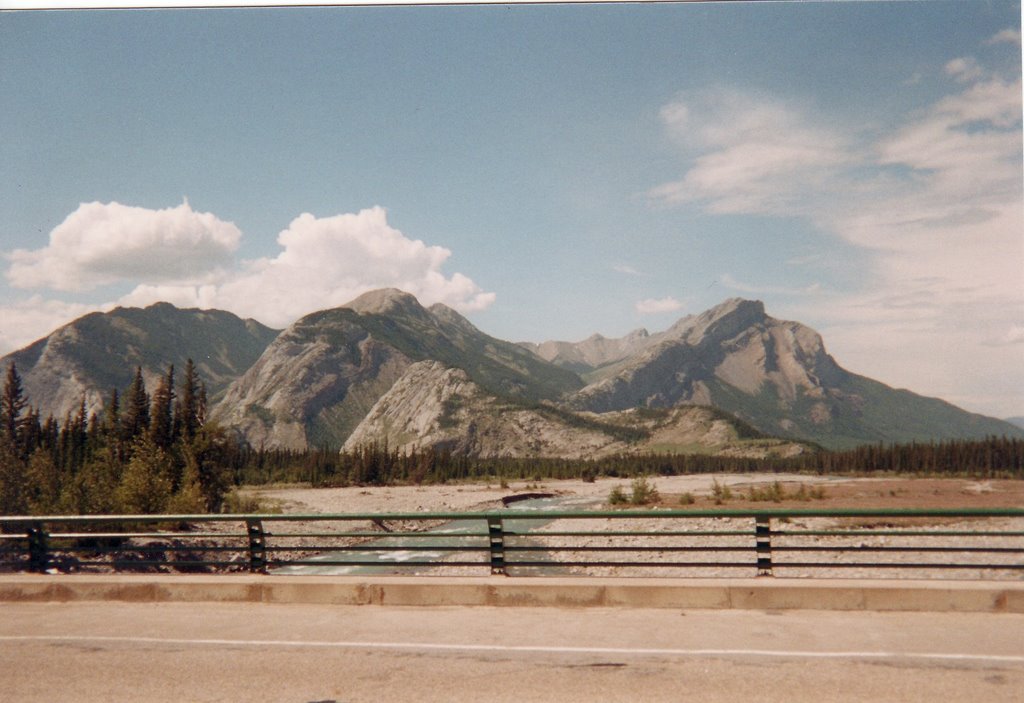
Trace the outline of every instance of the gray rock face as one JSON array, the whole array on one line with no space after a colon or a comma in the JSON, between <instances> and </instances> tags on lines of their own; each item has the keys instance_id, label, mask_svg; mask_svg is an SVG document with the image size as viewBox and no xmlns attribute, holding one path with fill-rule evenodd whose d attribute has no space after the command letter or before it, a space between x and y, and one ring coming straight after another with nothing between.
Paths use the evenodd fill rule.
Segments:
<instances>
[{"instance_id":1,"label":"gray rock face","mask_svg":"<svg viewBox=\"0 0 1024 703\"><path fill-rule=\"evenodd\" d=\"M599 334L595 334L585 340L576 343L557 341L547 341L540 344L522 343L523 347L528 349L544 360L554 364L583 374L627 358L658 341L660 335L651 336L647 330L640 328L621 338L607 338Z\"/></svg>"},{"instance_id":2,"label":"gray rock face","mask_svg":"<svg viewBox=\"0 0 1024 703\"><path fill-rule=\"evenodd\" d=\"M252 446L301 450L321 444L337 444L343 441L381 394L385 392L412 362L407 356L374 339L364 330L341 319L330 323L322 322L313 330L299 322L281 334L246 374L231 386L212 414L214 419L237 430Z\"/></svg>"},{"instance_id":3,"label":"gray rock face","mask_svg":"<svg viewBox=\"0 0 1024 703\"><path fill-rule=\"evenodd\" d=\"M968 413L944 402L893 389L842 369L826 351L823 341L815 331L797 322L781 321L767 316L760 301L732 299L695 317L684 318L660 336L658 341L634 356L597 372L597 379L569 399L570 407L604 413L634 407L666 408L688 403L711 405L726 411L769 435L796 437L837 448L878 441L901 442L942 438L981 437L989 434L1017 436L1017 429L1001 421Z\"/></svg>"},{"instance_id":4,"label":"gray rock face","mask_svg":"<svg viewBox=\"0 0 1024 703\"><path fill-rule=\"evenodd\" d=\"M575 374L550 366L516 345L486 336L452 309L439 304L427 311L409 294L391 289L367 293L343 307L307 315L281 334L244 376L232 385L214 413L214 418L235 428L254 446L302 448L324 444L338 446L345 442L381 396L417 361L434 360L462 369L469 379L492 395L532 402L545 398L557 398L582 386Z\"/></svg>"},{"instance_id":5,"label":"gray rock face","mask_svg":"<svg viewBox=\"0 0 1024 703\"><path fill-rule=\"evenodd\" d=\"M59 420L76 411L84 397L87 412L101 411L113 388L123 391L131 383L136 367L141 367L150 393L171 363L179 372L191 356L212 400L216 400L228 384L247 370L279 332L252 320L243 320L229 313L215 310L179 309L164 302L145 308L118 308L108 313L94 313L75 320L29 346L0 359L4 370L13 360L21 376L26 396L43 418L51 414Z\"/></svg>"},{"instance_id":6,"label":"gray rock face","mask_svg":"<svg viewBox=\"0 0 1024 703\"><path fill-rule=\"evenodd\" d=\"M669 407L682 403L715 403L710 389L724 383L746 395L758 395L767 388L792 402L800 389L809 390L821 386L819 374L834 376L842 372L825 352L821 338L810 329L796 323L780 322L766 316L761 302L732 299L696 317L684 318L659 337L658 341L613 369L611 374L590 384L571 399L573 407L604 413L634 407Z\"/></svg>"},{"instance_id":7,"label":"gray rock face","mask_svg":"<svg viewBox=\"0 0 1024 703\"><path fill-rule=\"evenodd\" d=\"M482 458L509 456L555 456L571 458L598 456L626 449L626 444L598 431L569 426L537 409L530 409L498 399L475 384L463 370L446 367L438 361L423 361L409 367L406 372L374 406L343 446L350 450L373 442L382 443L401 451L431 447Z\"/></svg>"},{"instance_id":8,"label":"gray rock face","mask_svg":"<svg viewBox=\"0 0 1024 703\"><path fill-rule=\"evenodd\" d=\"M635 410L604 414L588 414L577 417L542 406L529 408L499 400L471 381L466 373L431 360L410 365L400 379L381 397L342 447L349 451L374 443L402 451L433 448L480 458L509 456L577 459L594 458L627 452L696 450L745 456L790 455L807 450L800 444L769 439L744 439L729 419L709 408L685 407L659 413L639 413ZM629 428L644 438L629 442L616 435L615 429Z\"/></svg>"}]
</instances>

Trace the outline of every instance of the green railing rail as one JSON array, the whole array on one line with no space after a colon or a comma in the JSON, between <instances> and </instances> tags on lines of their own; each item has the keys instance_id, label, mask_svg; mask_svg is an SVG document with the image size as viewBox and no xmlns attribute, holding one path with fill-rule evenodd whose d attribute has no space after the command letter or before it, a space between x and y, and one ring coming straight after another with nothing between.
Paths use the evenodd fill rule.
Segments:
<instances>
[{"instance_id":1,"label":"green railing rail","mask_svg":"<svg viewBox=\"0 0 1024 703\"><path fill-rule=\"evenodd\" d=\"M596 570L622 575L653 570L671 575L729 571L744 575L809 575L833 568L856 574L884 570L927 570L934 573L968 570L973 574L1024 576L1024 533L1019 526L981 522L998 518L1024 518L1024 508L966 509L843 509L528 511L303 514L39 516L0 516L0 571L139 570L289 572L330 568L383 568L404 573L427 573L441 567L496 574L592 573ZM567 529L575 521L587 521L583 529Z\"/></svg>"}]
</instances>

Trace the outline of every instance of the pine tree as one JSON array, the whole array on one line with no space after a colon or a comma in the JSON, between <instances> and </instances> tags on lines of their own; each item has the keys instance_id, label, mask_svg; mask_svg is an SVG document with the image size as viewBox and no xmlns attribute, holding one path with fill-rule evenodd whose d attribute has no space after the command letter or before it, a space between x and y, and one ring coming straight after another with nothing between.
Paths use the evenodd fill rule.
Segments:
<instances>
[{"instance_id":1,"label":"pine tree","mask_svg":"<svg viewBox=\"0 0 1024 703\"><path fill-rule=\"evenodd\" d=\"M208 399L207 398L207 389L204 381L200 378L197 401L197 422L200 427L206 424L207 418Z\"/></svg>"},{"instance_id":2,"label":"pine tree","mask_svg":"<svg viewBox=\"0 0 1024 703\"><path fill-rule=\"evenodd\" d=\"M21 414L27 404L24 394L21 379L17 371L14 361L9 364L0 401L0 431L3 441L20 456L19 439L19 430L22 423Z\"/></svg>"},{"instance_id":3,"label":"pine tree","mask_svg":"<svg viewBox=\"0 0 1024 703\"><path fill-rule=\"evenodd\" d=\"M189 358L186 364L179 397L179 401L176 405L175 413L177 432L187 443L193 439L200 425L200 419L199 396L200 390L198 377L195 370L193 360Z\"/></svg>"},{"instance_id":4,"label":"pine tree","mask_svg":"<svg viewBox=\"0 0 1024 703\"><path fill-rule=\"evenodd\" d=\"M124 472L116 491L117 505L123 512L131 514L159 514L165 511L172 495L173 489L169 475L172 471L170 456L148 437L144 436L136 441L131 458Z\"/></svg>"},{"instance_id":5,"label":"pine tree","mask_svg":"<svg viewBox=\"0 0 1024 703\"><path fill-rule=\"evenodd\" d=\"M104 412L103 427L103 433L105 434L107 441L113 443L120 439L121 431L121 417L120 400L117 388L111 389L111 395Z\"/></svg>"},{"instance_id":6,"label":"pine tree","mask_svg":"<svg viewBox=\"0 0 1024 703\"><path fill-rule=\"evenodd\" d=\"M174 368L171 364L166 375L162 377L153 395L150 420L149 435L154 444L165 451L170 448L174 441L173 407L175 394L174 387Z\"/></svg>"},{"instance_id":7,"label":"pine tree","mask_svg":"<svg viewBox=\"0 0 1024 703\"><path fill-rule=\"evenodd\" d=\"M7 515L22 515L26 513L28 505L28 498L24 479L25 465L15 453L12 447L6 442L0 442L0 514Z\"/></svg>"},{"instance_id":8,"label":"pine tree","mask_svg":"<svg viewBox=\"0 0 1024 703\"><path fill-rule=\"evenodd\" d=\"M128 443L132 442L135 438L148 431L150 424L149 399L140 367L137 367L135 376L126 393L122 422L122 439Z\"/></svg>"}]
</instances>

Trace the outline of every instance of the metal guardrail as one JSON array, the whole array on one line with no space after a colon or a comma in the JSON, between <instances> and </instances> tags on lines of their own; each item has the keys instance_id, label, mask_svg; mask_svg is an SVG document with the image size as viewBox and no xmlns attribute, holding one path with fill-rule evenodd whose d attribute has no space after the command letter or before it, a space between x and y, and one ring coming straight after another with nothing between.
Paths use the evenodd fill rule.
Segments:
<instances>
[{"instance_id":1,"label":"metal guardrail","mask_svg":"<svg viewBox=\"0 0 1024 703\"><path fill-rule=\"evenodd\" d=\"M443 567L495 574L585 573L597 570L623 575L636 570L697 575L700 570L771 576L783 571L803 575L830 569L955 571L1024 575L1024 530L948 528L943 523L999 518L1024 518L1024 508L1001 509L691 510L537 511L283 515L212 515L0 516L0 570L47 572L86 570L267 571L365 567L420 573ZM601 529L560 529L574 521L600 521ZM810 524L817 518L852 522L844 526ZM605 529L615 522L623 529Z\"/></svg>"}]
</instances>

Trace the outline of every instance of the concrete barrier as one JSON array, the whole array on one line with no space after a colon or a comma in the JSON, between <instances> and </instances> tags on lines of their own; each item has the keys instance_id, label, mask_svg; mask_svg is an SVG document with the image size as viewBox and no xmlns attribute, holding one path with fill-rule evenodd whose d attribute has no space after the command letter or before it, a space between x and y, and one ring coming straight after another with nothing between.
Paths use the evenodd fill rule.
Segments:
<instances>
[{"instance_id":1,"label":"concrete barrier","mask_svg":"<svg viewBox=\"0 0 1024 703\"><path fill-rule=\"evenodd\" d=\"M606 607L700 609L883 611L1024 613L1024 583L1008 582L892 580L712 579L673 580L661 579L465 577L343 577L231 575L35 575L0 575L0 602L124 601L129 602L245 602L356 605L564 607L569 608Z\"/></svg>"}]
</instances>

